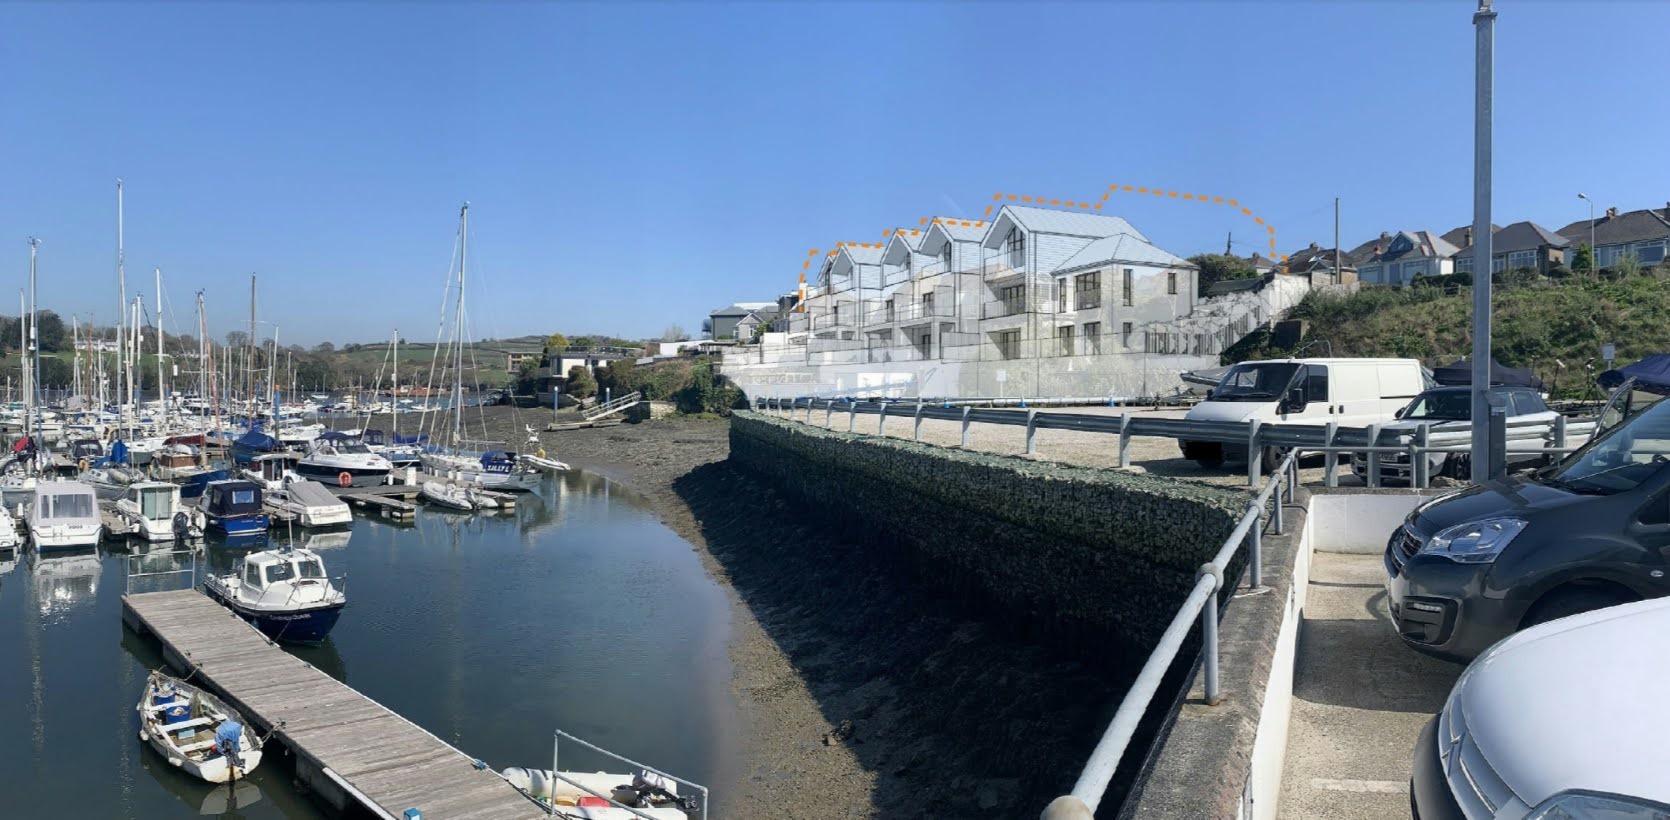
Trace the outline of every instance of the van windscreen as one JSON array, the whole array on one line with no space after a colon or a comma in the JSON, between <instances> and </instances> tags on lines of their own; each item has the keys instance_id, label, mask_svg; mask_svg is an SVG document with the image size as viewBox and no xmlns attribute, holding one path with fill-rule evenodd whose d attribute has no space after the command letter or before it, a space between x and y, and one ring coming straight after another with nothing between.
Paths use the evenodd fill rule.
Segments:
<instances>
[{"instance_id":1,"label":"van windscreen","mask_svg":"<svg viewBox=\"0 0 1670 820\"><path fill-rule=\"evenodd\" d=\"M1300 365L1289 362L1255 362L1238 364L1227 373L1212 394L1211 401L1269 401L1279 398L1291 382Z\"/></svg>"}]
</instances>

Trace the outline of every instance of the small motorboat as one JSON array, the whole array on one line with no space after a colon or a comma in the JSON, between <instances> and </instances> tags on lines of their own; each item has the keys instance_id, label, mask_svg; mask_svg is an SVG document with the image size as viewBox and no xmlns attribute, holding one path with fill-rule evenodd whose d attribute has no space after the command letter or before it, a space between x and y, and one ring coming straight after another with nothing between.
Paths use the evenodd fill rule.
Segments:
<instances>
[{"instance_id":1,"label":"small motorboat","mask_svg":"<svg viewBox=\"0 0 1670 820\"><path fill-rule=\"evenodd\" d=\"M275 640L307 644L323 642L337 621L346 603L345 593L336 587L326 575L323 560L315 551L285 546L244 556L241 573L207 577L204 582L204 591L213 599L227 607Z\"/></svg>"},{"instance_id":2,"label":"small motorboat","mask_svg":"<svg viewBox=\"0 0 1670 820\"><path fill-rule=\"evenodd\" d=\"M351 525L353 520L352 512L347 503L341 500L323 485L317 482L293 478L279 489L268 491L267 495L269 504L296 516L301 526L310 528L344 526Z\"/></svg>"},{"instance_id":3,"label":"small motorboat","mask_svg":"<svg viewBox=\"0 0 1670 820\"><path fill-rule=\"evenodd\" d=\"M75 481L47 481L38 483L26 517L30 539L37 551L96 547L99 543L103 525L93 488L87 484Z\"/></svg>"},{"instance_id":4,"label":"small motorboat","mask_svg":"<svg viewBox=\"0 0 1670 820\"><path fill-rule=\"evenodd\" d=\"M268 531L270 520L264 509L262 488L253 482L233 479L208 482L202 507L208 529L234 536Z\"/></svg>"},{"instance_id":5,"label":"small motorboat","mask_svg":"<svg viewBox=\"0 0 1670 820\"><path fill-rule=\"evenodd\" d=\"M197 499L202 497L206 491L208 485L214 482L228 479L233 477L229 470L212 470L191 475L181 482L181 499Z\"/></svg>"},{"instance_id":6,"label":"small motorboat","mask_svg":"<svg viewBox=\"0 0 1670 820\"><path fill-rule=\"evenodd\" d=\"M649 817L658 820L685 820L698 814L697 802L690 797L679 795L677 783L672 779L648 770L632 775L614 774L603 772L553 772L549 770L509 767L500 774L510 784L541 804L556 808L559 815L615 820Z\"/></svg>"},{"instance_id":7,"label":"small motorboat","mask_svg":"<svg viewBox=\"0 0 1670 820\"><path fill-rule=\"evenodd\" d=\"M477 511L485 509L496 509L500 506L498 502L475 487L426 480L420 487L419 496L428 503L447 508L463 511Z\"/></svg>"},{"instance_id":8,"label":"small motorboat","mask_svg":"<svg viewBox=\"0 0 1670 820\"><path fill-rule=\"evenodd\" d=\"M202 513L185 507L181 502L179 485L165 482L140 482L129 486L126 495L114 504L114 514L132 526L136 535L146 541L169 541L202 537L204 529Z\"/></svg>"},{"instance_id":9,"label":"small motorboat","mask_svg":"<svg viewBox=\"0 0 1670 820\"><path fill-rule=\"evenodd\" d=\"M0 505L0 551L14 551L20 546L21 542L16 521L4 505Z\"/></svg>"},{"instance_id":10,"label":"small motorboat","mask_svg":"<svg viewBox=\"0 0 1670 820\"><path fill-rule=\"evenodd\" d=\"M238 714L208 692L154 670L148 677L143 695L136 707L140 720L139 738L163 755L172 765L208 782L218 784L244 777L258 766L262 758L261 741L245 728L246 724Z\"/></svg>"},{"instance_id":11,"label":"small motorboat","mask_svg":"<svg viewBox=\"0 0 1670 820\"><path fill-rule=\"evenodd\" d=\"M393 468L389 460L375 453L356 435L332 431L321 433L311 440L307 454L296 463L295 471L305 479L331 483L341 487L366 487L384 484Z\"/></svg>"},{"instance_id":12,"label":"small motorboat","mask_svg":"<svg viewBox=\"0 0 1670 820\"><path fill-rule=\"evenodd\" d=\"M544 456L541 451L535 454L521 454L520 458L523 463L547 472L555 473L568 471L570 467L566 463Z\"/></svg>"},{"instance_id":13,"label":"small motorboat","mask_svg":"<svg viewBox=\"0 0 1670 820\"><path fill-rule=\"evenodd\" d=\"M429 438L426 434L415 436L404 436L397 434L387 434L379 429L366 429L362 435L363 441L371 450L387 459L395 470L419 466L423 449Z\"/></svg>"}]
</instances>

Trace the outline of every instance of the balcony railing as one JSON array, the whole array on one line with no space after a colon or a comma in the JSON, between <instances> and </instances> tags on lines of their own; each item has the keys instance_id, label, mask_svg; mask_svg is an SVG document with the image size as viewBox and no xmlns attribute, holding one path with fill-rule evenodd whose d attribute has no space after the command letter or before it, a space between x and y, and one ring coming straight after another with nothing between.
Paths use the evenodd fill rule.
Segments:
<instances>
[{"instance_id":1,"label":"balcony railing","mask_svg":"<svg viewBox=\"0 0 1670 820\"><path fill-rule=\"evenodd\" d=\"M987 278L998 278L1012 275L1023 274L1027 272L1026 253L1014 253L1007 250L999 250L985 256L982 265L982 275Z\"/></svg>"},{"instance_id":2,"label":"balcony railing","mask_svg":"<svg viewBox=\"0 0 1670 820\"><path fill-rule=\"evenodd\" d=\"M1014 297L983 303L981 319L990 319L1011 316L1026 312L1026 301L1024 297Z\"/></svg>"}]
</instances>

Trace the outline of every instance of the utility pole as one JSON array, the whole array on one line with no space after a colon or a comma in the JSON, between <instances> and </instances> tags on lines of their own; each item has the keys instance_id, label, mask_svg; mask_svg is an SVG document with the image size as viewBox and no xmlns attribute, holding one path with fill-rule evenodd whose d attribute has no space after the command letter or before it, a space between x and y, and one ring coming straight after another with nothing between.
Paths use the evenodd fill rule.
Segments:
<instances>
[{"instance_id":1,"label":"utility pole","mask_svg":"<svg viewBox=\"0 0 1670 820\"><path fill-rule=\"evenodd\" d=\"M1231 230L1226 237L1226 246L1225 255L1228 256L1233 254L1232 246L1233 244L1233 234Z\"/></svg>"},{"instance_id":2,"label":"utility pole","mask_svg":"<svg viewBox=\"0 0 1670 820\"><path fill-rule=\"evenodd\" d=\"M1494 24L1497 14L1491 6L1492 0L1481 0L1473 18L1476 34L1475 171L1474 180L1474 297L1473 301L1471 479L1476 484L1493 478L1491 460L1492 435L1490 420L1489 393L1491 354L1492 239L1491 230Z\"/></svg>"},{"instance_id":3,"label":"utility pole","mask_svg":"<svg viewBox=\"0 0 1670 820\"><path fill-rule=\"evenodd\" d=\"M1342 254L1340 246L1340 199L1336 196L1334 200L1334 230L1335 260L1333 284L1343 284L1342 273Z\"/></svg>"}]
</instances>

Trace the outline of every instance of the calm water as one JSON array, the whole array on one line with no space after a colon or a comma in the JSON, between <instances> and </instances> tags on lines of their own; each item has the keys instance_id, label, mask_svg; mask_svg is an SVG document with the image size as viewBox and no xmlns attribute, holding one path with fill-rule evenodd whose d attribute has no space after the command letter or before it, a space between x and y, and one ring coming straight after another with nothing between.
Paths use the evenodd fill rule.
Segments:
<instances>
[{"instance_id":1,"label":"calm water","mask_svg":"<svg viewBox=\"0 0 1670 820\"><path fill-rule=\"evenodd\" d=\"M349 606L325 646L290 650L494 768L551 766L552 730L558 727L612 750L712 787L729 779L734 761L734 707L729 694L728 602L685 541L659 523L638 497L589 473L548 480L542 494L522 497L517 511L484 517L420 509L416 524L394 525L359 517L350 531L295 537L321 551L331 575L346 574ZM7 723L0 727L0 768L7 772L0 817L191 817L218 803L210 786L177 772L138 739L134 707L148 669L163 663L153 639L136 637L120 623L128 554L103 552L40 558L24 550L0 553L0 698ZM320 816L294 784L289 764L275 757L252 776L261 800L223 815L253 818ZM212 543L199 552L199 566L228 572L248 551ZM624 770L565 746L562 768ZM152 554L131 559L149 571L190 565L190 559ZM157 588L167 579L138 579Z\"/></svg>"}]
</instances>

